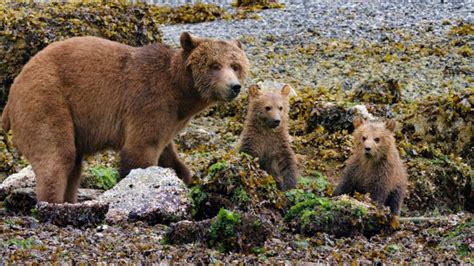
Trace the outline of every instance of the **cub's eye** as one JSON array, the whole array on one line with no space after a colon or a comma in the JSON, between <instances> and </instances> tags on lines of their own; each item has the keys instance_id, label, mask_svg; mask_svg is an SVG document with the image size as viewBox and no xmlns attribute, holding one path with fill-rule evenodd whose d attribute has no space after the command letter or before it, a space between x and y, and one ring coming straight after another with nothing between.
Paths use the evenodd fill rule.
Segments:
<instances>
[{"instance_id":1,"label":"cub's eye","mask_svg":"<svg viewBox=\"0 0 474 266\"><path fill-rule=\"evenodd\" d=\"M380 138L375 138L374 140L377 144L380 140Z\"/></svg>"},{"instance_id":2,"label":"cub's eye","mask_svg":"<svg viewBox=\"0 0 474 266\"><path fill-rule=\"evenodd\" d=\"M364 136L362 137L363 141L364 141L368 138Z\"/></svg>"},{"instance_id":3,"label":"cub's eye","mask_svg":"<svg viewBox=\"0 0 474 266\"><path fill-rule=\"evenodd\" d=\"M265 107L266 112L267 111L271 111L269 110L273 109L269 106Z\"/></svg>"},{"instance_id":4,"label":"cub's eye","mask_svg":"<svg viewBox=\"0 0 474 266\"><path fill-rule=\"evenodd\" d=\"M234 71L236 72L240 71L240 66L236 64L232 64L231 66Z\"/></svg>"},{"instance_id":5,"label":"cub's eye","mask_svg":"<svg viewBox=\"0 0 474 266\"><path fill-rule=\"evenodd\" d=\"M283 108L281 105L279 108L280 111L284 109Z\"/></svg>"},{"instance_id":6,"label":"cub's eye","mask_svg":"<svg viewBox=\"0 0 474 266\"><path fill-rule=\"evenodd\" d=\"M212 70L220 70L221 69L221 65L216 63L217 64L212 64L211 67Z\"/></svg>"}]
</instances>

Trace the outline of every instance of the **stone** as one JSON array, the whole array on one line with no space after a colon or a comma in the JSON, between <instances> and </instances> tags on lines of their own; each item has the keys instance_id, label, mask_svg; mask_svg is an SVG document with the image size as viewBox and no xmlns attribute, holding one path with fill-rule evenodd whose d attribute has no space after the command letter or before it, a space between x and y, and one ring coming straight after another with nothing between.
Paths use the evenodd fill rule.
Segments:
<instances>
[{"instance_id":1,"label":"stone","mask_svg":"<svg viewBox=\"0 0 474 266\"><path fill-rule=\"evenodd\" d=\"M26 187L24 188L18 188L13 190L9 194L5 199L5 206L9 212L25 214L30 214L32 208L34 208L37 203L36 196L36 192L34 187ZM104 192L102 190L90 189L79 189L78 194L78 202L83 202L96 199L100 195Z\"/></svg>"},{"instance_id":2,"label":"stone","mask_svg":"<svg viewBox=\"0 0 474 266\"><path fill-rule=\"evenodd\" d=\"M106 218L108 223L117 223L131 221L144 221L150 224L166 224L190 218L190 203L188 199L188 194L189 190L172 169L153 166L145 169L133 169L128 176L123 179L113 188L107 191L98 198L98 201L103 204L109 204L109 210Z\"/></svg>"},{"instance_id":3,"label":"stone","mask_svg":"<svg viewBox=\"0 0 474 266\"><path fill-rule=\"evenodd\" d=\"M70 203L58 204L43 202L38 202L36 206L36 215L38 220L44 223L48 222L61 227L71 225L75 227L79 227L94 226L104 221L106 213L108 212L108 205L94 200L73 204Z\"/></svg>"},{"instance_id":4,"label":"stone","mask_svg":"<svg viewBox=\"0 0 474 266\"><path fill-rule=\"evenodd\" d=\"M0 200L4 200L13 190L20 188L34 187L36 186L35 175L31 166L24 167L20 172L11 175L0 184Z\"/></svg>"}]
</instances>

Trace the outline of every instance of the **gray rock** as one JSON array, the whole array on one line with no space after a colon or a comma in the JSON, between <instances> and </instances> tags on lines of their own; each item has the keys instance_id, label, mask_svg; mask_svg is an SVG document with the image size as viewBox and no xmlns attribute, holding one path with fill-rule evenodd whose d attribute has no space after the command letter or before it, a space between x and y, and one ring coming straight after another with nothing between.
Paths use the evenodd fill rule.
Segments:
<instances>
[{"instance_id":1,"label":"gray rock","mask_svg":"<svg viewBox=\"0 0 474 266\"><path fill-rule=\"evenodd\" d=\"M190 218L190 204L188 198L188 190L183 182L180 180L172 169L157 167L150 167L146 169L136 169L131 171L129 175L119 182L115 187L101 195L97 200L103 204L109 204L109 211L106 218L108 222L115 223L140 220L152 224L164 223L165 224Z\"/></svg>"},{"instance_id":2,"label":"gray rock","mask_svg":"<svg viewBox=\"0 0 474 266\"><path fill-rule=\"evenodd\" d=\"M0 184L0 200L4 200L13 190L20 188L35 187L36 183L35 179L35 175L31 166L24 167L20 172L11 175L4 180L2 184Z\"/></svg>"},{"instance_id":3,"label":"gray rock","mask_svg":"<svg viewBox=\"0 0 474 266\"><path fill-rule=\"evenodd\" d=\"M34 187L26 187L24 188L18 188L11 191L5 199L5 206L8 210L8 211L16 213L29 214L32 208L34 208L37 203L36 196L36 192ZM103 190L89 189L79 189L78 194L78 202L83 202L93 200L103 193Z\"/></svg>"}]
</instances>

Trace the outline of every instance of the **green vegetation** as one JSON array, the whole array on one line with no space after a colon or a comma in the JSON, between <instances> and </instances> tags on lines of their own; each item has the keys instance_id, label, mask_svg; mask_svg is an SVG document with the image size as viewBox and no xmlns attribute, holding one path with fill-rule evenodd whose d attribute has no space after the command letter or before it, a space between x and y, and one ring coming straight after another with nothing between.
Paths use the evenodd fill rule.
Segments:
<instances>
[{"instance_id":1,"label":"green vegetation","mask_svg":"<svg viewBox=\"0 0 474 266\"><path fill-rule=\"evenodd\" d=\"M102 167L98 166L100 167L94 167L89 170L93 177L95 182L95 187L106 190L111 189L117 182L119 178L119 174L117 170L114 168L106 167Z\"/></svg>"},{"instance_id":2,"label":"green vegetation","mask_svg":"<svg viewBox=\"0 0 474 266\"><path fill-rule=\"evenodd\" d=\"M225 209L221 209L217 215L217 219L212 222L209 231L209 235L210 239L209 243L211 247L215 247L218 251L224 252L238 248L234 245L238 244L236 240L237 236L236 226L241 222L240 214Z\"/></svg>"},{"instance_id":3,"label":"green vegetation","mask_svg":"<svg viewBox=\"0 0 474 266\"><path fill-rule=\"evenodd\" d=\"M32 237L28 237L30 238L22 239L10 239L2 243L5 248L6 248L9 246L15 246L21 249L31 249L34 245L35 239Z\"/></svg>"}]
</instances>

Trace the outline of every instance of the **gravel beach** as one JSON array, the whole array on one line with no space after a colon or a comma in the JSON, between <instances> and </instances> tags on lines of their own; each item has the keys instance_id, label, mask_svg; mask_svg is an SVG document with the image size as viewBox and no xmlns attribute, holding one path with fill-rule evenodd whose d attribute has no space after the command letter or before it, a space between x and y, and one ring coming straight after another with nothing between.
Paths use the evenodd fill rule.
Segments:
<instances>
[{"instance_id":1,"label":"gravel beach","mask_svg":"<svg viewBox=\"0 0 474 266\"><path fill-rule=\"evenodd\" d=\"M474 23L474 4L470 1L303 1L299 4L287 4L285 8L258 11L259 19L249 19L163 26L164 42L178 47L180 32L187 31L197 36L241 40L252 66L244 91L252 84L259 83L269 87L278 84L289 84L298 96L309 90L321 91L317 101L345 102L358 90L374 84L386 84L387 80L395 81L400 91L399 102L408 103L431 96L435 97L472 92L474 85L473 35L456 34L455 30ZM167 225L151 225L140 222L110 225L104 224L87 228L62 227L40 222L32 216L16 216L0 207L0 264L56 262L87 263L111 262L116 263L137 263L150 262L173 263L303 263L307 262L372 264L439 263L453 264L474 263L474 215L466 210L433 207L421 210L402 209L402 216L415 216L432 217L401 221L399 230L391 234L379 234L369 238L363 236L338 238L321 232L309 237L284 231L278 236L267 240L263 248L250 253L223 253L198 242L190 244L168 245L164 238ZM236 146L242 120L211 114L197 117L177 140L181 155L196 175L202 175L203 168L212 160ZM116 162L114 154L89 158L85 168L95 163L110 166ZM297 153L310 157L302 147L310 141L299 135L294 141ZM327 141L347 143L347 139L332 137ZM290 132L297 132L296 122L291 124ZM306 163L303 167L306 172L314 169ZM458 159L468 166L467 157ZM227 5L229 12L236 11Z\"/></svg>"}]
</instances>

